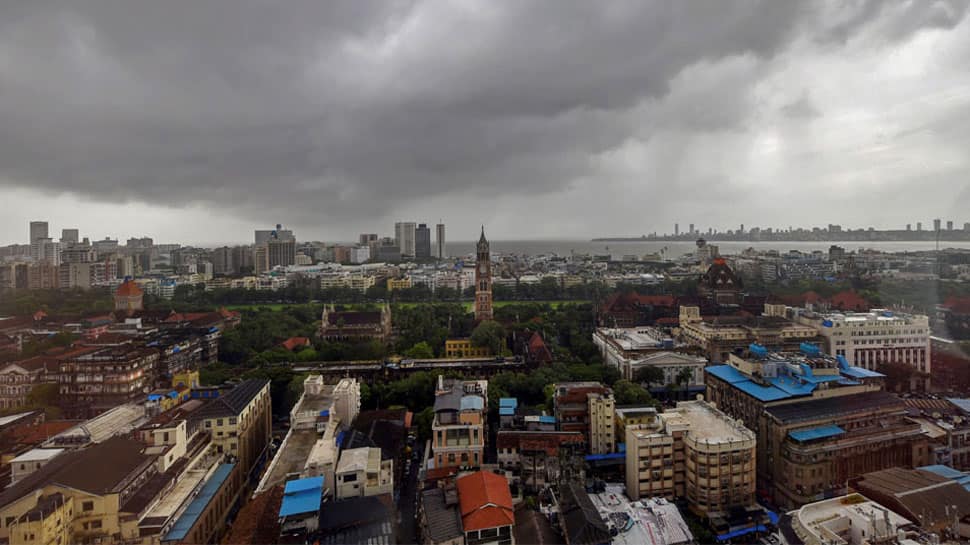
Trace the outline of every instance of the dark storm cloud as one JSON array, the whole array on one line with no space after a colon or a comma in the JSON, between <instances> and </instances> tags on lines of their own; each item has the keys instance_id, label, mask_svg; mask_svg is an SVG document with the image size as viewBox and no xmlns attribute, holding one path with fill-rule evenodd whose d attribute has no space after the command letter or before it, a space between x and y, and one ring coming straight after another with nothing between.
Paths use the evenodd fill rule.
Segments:
<instances>
[{"instance_id":1,"label":"dark storm cloud","mask_svg":"<svg viewBox=\"0 0 970 545\"><path fill-rule=\"evenodd\" d=\"M659 129L683 132L676 140L689 146L688 133L735 130L757 106L747 92L763 60L772 58L804 32L841 42L888 9L883 2L864 2L826 19L809 4L774 0L734 2L545 2L193 1L66 1L9 2L0 7L0 184L76 193L99 201L138 201L175 206L198 202L250 214L257 210L285 211L293 220L389 214L391 209L437 196L487 191L511 196L549 193L597 175L592 158L632 140L649 141ZM965 16L967 3L913 2L890 18L880 30L886 40L900 39L922 28L950 28ZM818 115L807 95L783 108L792 116ZM690 161L690 154L678 148L678 161Z\"/></svg>"}]
</instances>

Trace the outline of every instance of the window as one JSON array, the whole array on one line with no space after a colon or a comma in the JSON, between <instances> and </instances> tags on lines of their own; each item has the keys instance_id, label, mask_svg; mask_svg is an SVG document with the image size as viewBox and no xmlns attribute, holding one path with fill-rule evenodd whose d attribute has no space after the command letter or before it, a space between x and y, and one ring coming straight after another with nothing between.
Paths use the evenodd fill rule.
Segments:
<instances>
[{"instance_id":1,"label":"window","mask_svg":"<svg viewBox=\"0 0 970 545\"><path fill-rule=\"evenodd\" d=\"M219 418L221 419L217 419L217 426L223 426L223 419Z\"/></svg>"},{"instance_id":2,"label":"window","mask_svg":"<svg viewBox=\"0 0 970 545\"><path fill-rule=\"evenodd\" d=\"M94 509L94 505L93 501L86 501L82 502L82 510L85 511L91 511Z\"/></svg>"},{"instance_id":3,"label":"window","mask_svg":"<svg viewBox=\"0 0 970 545\"><path fill-rule=\"evenodd\" d=\"M237 423L237 418L235 417L230 417L228 420L229 425L236 425Z\"/></svg>"}]
</instances>

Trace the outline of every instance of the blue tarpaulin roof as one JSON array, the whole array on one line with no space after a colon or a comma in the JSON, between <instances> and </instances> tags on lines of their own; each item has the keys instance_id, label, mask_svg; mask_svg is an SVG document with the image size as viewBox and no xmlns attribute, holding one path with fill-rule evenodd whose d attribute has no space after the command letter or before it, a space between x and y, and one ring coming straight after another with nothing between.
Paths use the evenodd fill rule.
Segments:
<instances>
[{"instance_id":1,"label":"blue tarpaulin roof","mask_svg":"<svg viewBox=\"0 0 970 545\"><path fill-rule=\"evenodd\" d=\"M557 419L553 416L547 415L542 415L544 416L539 416L539 421L540 423L549 424L555 424Z\"/></svg>"},{"instance_id":2,"label":"blue tarpaulin roof","mask_svg":"<svg viewBox=\"0 0 970 545\"><path fill-rule=\"evenodd\" d=\"M316 512L319 511L323 492L323 476L295 480L287 482L279 513L280 517Z\"/></svg>"},{"instance_id":3,"label":"blue tarpaulin roof","mask_svg":"<svg viewBox=\"0 0 970 545\"><path fill-rule=\"evenodd\" d=\"M766 510L766 515L768 516L769 520L773 525L777 525L780 518L777 513L774 512L770 510Z\"/></svg>"},{"instance_id":4,"label":"blue tarpaulin roof","mask_svg":"<svg viewBox=\"0 0 970 545\"><path fill-rule=\"evenodd\" d=\"M872 378L883 377L886 375L859 367L850 366L840 370L842 374L846 375L853 378Z\"/></svg>"},{"instance_id":5,"label":"blue tarpaulin roof","mask_svg":"<svg viewBox=\"0 0 970 545\"><path fill-rule=\"evenodd\" d=\"M182 541L195 524L210 502L230 474L235 464L221 464L205 484L199 493L178 519L175 524L161 541Z\"/></svg>"},{"instance_id":6,"label":"blue tarpaulin roof","mask_svg":"<svg viewBox=\"0 0 970 545\"><path fill-rule=\"evenodd\" d=\"M619 453L599 454L586 455L585 458L586 461L597 461L606 460L625 459L625 452L617 452Z\"/></svg>"},{"instance_id":7,"label":"blue tarpaulin roof","mask_svg":"<svg viewBox=\"0 0 970 545\"><path fill-rule=\"evenodd\" d=\"M500 407L499 410L499 415L502 416L514 416L515 412L515 408L513 407Z\"/></svg>"},{"instance_id":8,"label":"blue tarpaulin roof","mask_svg":"<svg viewBox=\"0 0 970 545\"><path fill-rule=\"evenodd\" d=\"M761 525L750 527L737 530L723 534L718 534L716 537L718 541L723 541L752 533L759 532L766 532L767 528Z\"/></svg>"},{"instance_id":9,"label":"blue tarpaulin roof","mask_svg":"<svg viewBox=\"0 0 970 545\"><path fill-rule=\"evenodd\" d=\"M518 403L516 398L500 398L499 403L499 407L504 407L517 408Z\"/></svg>"},{"instance_id":10,"label":"blue tarpaulin roof","mask_svg":"<svg viewBox=\"0 0 970 545\"><path fill-rule=\"evenodd\" d=\"M948 401L953 404L966 413L970 414L970 398L947 398Z\"/></svg>"},{"instance_id":11,"label":"blue tarpaulin roof","mask_svg":"<svg viewBox=\"0 0 970 545\"><path fill-rule=\"evenodd\" d=\"M830 437L838 435L844 434L845 430L836 425L827 425L818 427L793 431L789 432L789 436L793 439L801 442Z\"/></svg>"}]
</instances>

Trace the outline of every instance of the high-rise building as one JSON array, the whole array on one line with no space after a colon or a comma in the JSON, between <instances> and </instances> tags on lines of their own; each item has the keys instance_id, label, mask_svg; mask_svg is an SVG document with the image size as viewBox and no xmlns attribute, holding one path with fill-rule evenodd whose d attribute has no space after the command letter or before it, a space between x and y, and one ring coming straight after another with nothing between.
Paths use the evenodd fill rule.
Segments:
<instances>
[{"instance_id":1,"label":"high-rise building","mask_svg":"<svg viewBox=\"0 0 970 545\"><path fill-rule=\"evenodd\" d=\"M62 229L60 241L61 245L70 244L75 244L79 242L79 229Z\"/></svg>"},{"instance_id":2,"label":"high-rise building","mask_svg":"<svg viewBox=\"0 0 970 545\"><path fill-rule=\"evenodd\" d=\"M745 231L744 224L740 224L739 233L743 234Z\"/></svg>"},{"instance_id":3,"label":"high-rise building","mask_svg":"<svg viewBox=\"0 0 970 545\"><path fill-rule=\"evenodd\" d=\"M963 230L966 231L970 231L970 222L965 222L964 225Z\"/></svg>"},{"instance_id":4,"label":"high-rise building","mask_svg":"<svg viewBox=\"0 0 970 545\"><path fill-rule=\"evenodd\" d=\"M918 232L922 231L922 222L917 222L916 225L916 231Z\"/></svg>"},{"instance_id":5,"label":"high-rise building","mask_svg":"<svg viewBox=\"0 0 970 545\"><path fill-rule=\"evenodd\" d=\"M490 246L484 234L484 228L483 226L480 239L477 244L477 262L475 271L476 281L475 312L475 319L479 321L484 320L490 320L493 318L492 299L492 288Z\"/></svg>"},{"instance_id":6,"label":"high-rise building","mask_svg":"<svg viewBox=\"0 0 970 545\"><path fill-rule=\"evenodd\" d=\"M376 242L379 238L377 234L368 233L364 233L359 235L359 245L364 246L370 245L372 242Z\"/></svg>"},{"instance_id":7,"label":"high-rise building","mask_svg":"<svg viewBox=\"0 0 970 545\"><path fill-rule=\"evenodd\" d=\"M436 239L437 253L436 255L438 259L443 259L447 257L447 254L445 248L446 241L445 232L445 225L442 223L438 223L436 227Z\"/></svg>"},{"instance_id":8,"label":"high-rise building","mask_svg":"<svg viewBox=\"0 0 970 545\"><path fill-rule=\"evenodd\" d=\"M41 262L45 262L56 266L60 264L60 244L47 237L42 237L31 242L31 256L34 261Z\"/></svg>"},{"instance_id":9,"label":"high-rise building","mask_svg":"<svg viewBox=\"0 0 970 545\"><path fill-rule=\"evenodd\" d=\"M694 233L694 225L695 224L691 223L689 225L689 234L693 235Z\"/></svg>"},{"instance_id":10,"label":"high-rise building","mask_svg":"<svg viewBox=\"0 0 970 545\"><path fill-rule=\"evenodd\" d=\"M267 244L256 244L253 251L254 261L254 271L257 275L266 272L270 269L269 263L268 246Z\"/></svg>"},{"instance_id":11,"label":"high-rise building","mask_svg":"<svg viewBox=\"0 0 970 545\"><path fill-rule=\"evenodd\" d=\"M210 257L213 268L213 273L220 275L230 275L235 274L238 270L238 266L235 262L233 249L227 246L215 249L210 253Z\"/></svg>"},{"instance_id":12,"label":"high-rise building","mask_svg":"<svg viewBox=\"0 0 970 545\"><path fill-rule=\"evenodd\" d=\"M951 220L948 220L946 223L946 230L948 231L952 231L953 229L953 223L955 223Z\"/></svg>"},{"instance_id":13,"label":"high-rise building","mask_svg":"<svg viewBox=\"0 0 970 545\"><path fill-rule=\"evenodd\" d=\"M906 231L911 231L912 229L912 225L910 224L906 224Z\"/></svg>"},{"instance_id":14,"label":"high-rise building","mask_svg":"<svg viewBox=\"0 0 970 545\"><path fill-rule=\"evenodd\" d=\"M395 240L400 249L402 257L415 257L416 253L416 223L412 222L397 222L395 225Z\"/></svg>"},{"instance_id":15,"label":"high-rise building","mask_svg":"<svg viewBox=\"0 0 970 545\"><path fill-rule=\"evenodd\" d=\"M427 259L431 258L431 232L427 224L422 223L417 226L415 233L415 257L419 259Z\"/></svg>"},{"instance_id":16,"label":"high-rise building","mask_svg":"<svg viewBox=\"0 0 970 545\"><path fill-rule=\"evenodd\" d=\"M939 219L934 219L933 222L934 227L934 231L940 231L941 227L941 220Z\"/></svg>"},{"instance_id":17,"label":"high-rise building","mask_svg":"<svg viewBox=\"0 0 970 545\"><path fill-rule=\"evenodd\" d=\"M40 239L49 239L48 222L44 221L31 221L29 225L29 234L30 238L29 242L32 243Z\"/></svg>"},{"instance_id":18,"label":"high-rise building","mask_svg":"<svg viewBox=\"0 0 970 545\"><path fill-rule=\"evenodd\" d=\"M281 224L277 224L275 229L269 230L255 230L255 244L266 244L270 239L285 240L291 240L295 242L295 237L292 230L283 230Z\"/></svg>"},{"instance_id":19,"label":"high-rise building","mask_svg":"<svg viewBox=\"0 0 970 545\"><path fill-rule=\"evenodd\" d=\"M679 224L677 223L675 223L674 228L674 232L675 236L678 236L679 234Z\"/></svg>"},{"instance_id":20,"label":"high-rise building","mask_svg":"<svg viewBox=\"0 0 970 545\"><path fill-rule=\"evenodd\" d=\"M295 241L292 239L271 239L267 242L268 254L268 264L270 269L279 266L289 266L295 264Z\"/></svg>"}]
</instances>

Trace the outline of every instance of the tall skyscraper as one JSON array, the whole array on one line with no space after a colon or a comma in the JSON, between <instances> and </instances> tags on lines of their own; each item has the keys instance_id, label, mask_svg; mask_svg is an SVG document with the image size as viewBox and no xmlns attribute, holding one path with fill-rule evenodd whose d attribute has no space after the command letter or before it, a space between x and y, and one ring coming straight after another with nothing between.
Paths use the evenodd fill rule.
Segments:
<instances>
[{"instance_id":1,"label":"tall skyscraper","mask_svg":"<svg viewBox=\"0 0 970 545\"><path fill-rule=\"evenodd\" d=\"M44 221L31 221L29 224L29 234L30 238L29 242L32 243L40 239L45 239L49 238L49 230L48 222Z\"/></svg>"},{"instance_id":2,"label":"tall skyscraper","mask_svg":"<svg viewBox=\"0 0 970 545\"><path fill-rule=\"evenodd\" d=\"M492 297L492 288L490 246L484 234L484 226L482 226L482 230L480 238L477 244L477 260L475 272L476 282L475 309L475 319L479 321L484 320L490 320L493 318Z\"/></svg>"},{"instance_id":3,"label":"tall skyscraper","mask_svg":"<svg viewBox=\"0 0 970 545\"><path fill-rule=\"evenodd\" d=\"M948 231L952 231L953 229L953 223L955 223L951 220L948 220L946 223L946 230Z\"/></svg>"},{"instance_id":4,"label":"tall skyscraper","mask_svg":"<svg viewBox=\"0 0 970 545\"><path fill-rule=\"evenodd\" d=\"M445 232L445 226L442 222L436 225L436 235L437 257L439 259L443 259L447 257L447 254L445 248L446 241Z\"/></svg>"},{"instance_id":5,"label":"tall skyscraper","mask_svg":"<svg viewBox=\"0 0 970 545\"><path fill-rule=\"evenodd\" d=\"M267 243L268 266L271 269L277 266L287 266L295 264L295 241L290 239L270 239Z\"/></svg>"},{"instance_id":6,"label":"tall skyscraper","mask_svg":"<svg viewBox=\"0 0 970 545\"><path fill-rule=\"evenodd\" d=\"M281 224L277 224L275 229L267 230L255 230L255 244L266 244L270 239L285 240L291 240L295 242L295 237L292 230L283 230Z\"/></svg>"},{"instance_id":7,"label":"tall skyscraper","mask_svg":"<svg viewBox=\"0 0 970 545\"><path fill-rule=\"evenodd\" d=\"M422 223L417 226L415 233L415 257L419 259L427 259L431 258L431 232L429 227L426 224Z\"/></svg>"},{"instance_id":8,"label":"tall skyscraper","mask_svg":"<svg viewBox=\"0 0 970 545\"><path fill-rule=\"evenodd\" d=\"M677 223L675 223L674 228L674 235L677 236L679 235L679 224Z\"/></svg>"},{"instance_id":9,"label":"tall skyscraper","mask_svg":"<svg viewBox=\"0 0 970 545\"><path fill-rule=\"evenodd\" d=\"M911 231L912 229L912 225L910 224L906 224L906 231Z\"/></svg>"},{"instance_id":10,"label":"tall skyscraper","mask_svg":"<svg viewBox=\"0 0 970 545\"><path fill-rule=\"evenodd\" d=\"M377 234L364 233L359 235L359 245L364 246L369 246L372 242L376 242L379 238Z\"/></svg>"},{"instance_id":11,"label":"tall skyscraper","mask_svg":"<svg viewBox=\"0 0 970 545\"><path fill-rule=\"evenodd\" d=\"M918 232L922 231L922 224L921 222L917 222L916 225L916 231Z\"/></svg>"},{"instance_id":12,"label":"tall skyscraper","mask_svg":"<svg viewBox=\"0 0 970 545\"><path fill-rule=\"evenodd\" d=\"M941 220L939 219L934 219L933 222L934 227L934 231L940 231L941 227Z\"/></svg>"},{"instance_id":13,"label":"tall skyscraper","mask_svg":"<svg viewBox=\"0 0 970 545\"><path fill-rule=\"evenodd\" d=\"M61 245L72 244L76 244L80 241L79 236L79 229L62 229L60 241Z\"/></svg>"},{"instance_id":14,"label":"tall skyscraper","mask_svg":"<svg viewBox=\"0 0 970 545\"><path fill-rule=\"evenodd\" d=\"M695 231L694 230L694 225L695 224L691 223L689 225L689 234L693 235Z\"/></svg>"},{"instance_id":15,"label":"tall skyscraper","mask_svg":"<svg viewBox=\"0 0 970 545\"><path fill-rule=\"evenodd\" d=\"M395 225L395 240L400 249L402 257L415 257L416 253L416 223L412 222L397 222Z\"/></svg>"}]
</instances>

